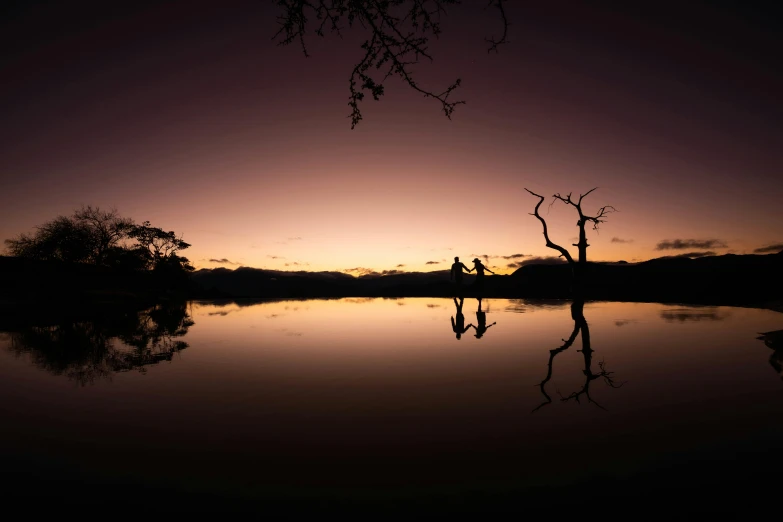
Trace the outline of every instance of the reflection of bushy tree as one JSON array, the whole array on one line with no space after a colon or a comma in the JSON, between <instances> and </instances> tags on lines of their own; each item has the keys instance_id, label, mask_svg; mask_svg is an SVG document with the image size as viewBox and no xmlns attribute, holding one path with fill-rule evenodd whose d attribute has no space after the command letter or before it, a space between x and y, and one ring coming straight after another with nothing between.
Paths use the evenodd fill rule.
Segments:
<instances>
[{"instance_id":1,"label":"reflection of bushy tree","mask_svg":"<svg viewBox=\"0 0 783 522\"><path fill-rule=\"evenodd\" d=\"M10 334L10 350L18 356L28 354L35 365L56 375L64 375L82 385L91 383L101 378L110 378L113 373L135 370L145 372L147 366L172 359L174 354L188 347L180 338L186 334L193 322L184 303L158 305L142 311L122 314L90 321L65 321L53 326L28 326Z\"/></svg>"}]
</instances>

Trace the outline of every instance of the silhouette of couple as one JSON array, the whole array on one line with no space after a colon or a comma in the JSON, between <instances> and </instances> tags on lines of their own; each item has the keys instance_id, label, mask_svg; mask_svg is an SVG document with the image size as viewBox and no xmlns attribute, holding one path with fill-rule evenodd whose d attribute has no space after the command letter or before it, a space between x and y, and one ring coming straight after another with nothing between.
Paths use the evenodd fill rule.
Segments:
<instances>
[{"instance_id":1,"label":"silhouette of couple","mask_svg":"<svg viewBox=\"0 0 783 522\"><path fill-rule=\"evenodd\" d=\"M457 287L460 288L463 280L463 274L472 272L474 269L476 272L476 277L472 286L479 290L483 288L484 280L484 272L487 271L494 275L496 274L480 262L478 258L473 259L474 267L469 270L459 259L459 257L455 257L451 269L450 276L450 280L455 281Z\"/></svg>"},{"instance_id":2,"label":"silhouette of couple","mask_svg":"<svg viewBox=\"0 0 783 522\"><path fill-rule=\"evenodd\" d=\"M475 337L480 339L488 329L490 327L496 324L495 322L489 325L486 324L486 313L481 309L482 303L481 298L477 298L478 302L478 309L476 312L478 326L475 326L471 323L465 326L464 321L465 319L462 310L464 303L464 298L460 296L459 302L456 297L453 298L456 308L456 321L454 316L451 317L452 330L456 334L456 338L459 340L464 333L470 328L473 327L475 331Z\"/></svg>"}]
</instances>

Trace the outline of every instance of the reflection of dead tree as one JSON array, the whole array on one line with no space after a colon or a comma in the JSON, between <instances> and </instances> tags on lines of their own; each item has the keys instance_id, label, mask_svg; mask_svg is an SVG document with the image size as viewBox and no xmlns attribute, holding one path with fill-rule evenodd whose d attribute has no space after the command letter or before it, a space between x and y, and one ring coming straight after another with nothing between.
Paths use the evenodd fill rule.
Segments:
<instances>
[{"instance_id":1,"label":"reflection of dead tree","mask_svg":"<svg viewBox=\"0 0 783 522\"><path fill-rule=\"evenodd\" d=\"M598 188L596 187L579 196L577 200L572 199L571 192L563 197L559 193L555 194L551 205L558 201L574 207L578 214L577 225L579 229L579 237L578 242L572 245L578 247L578 258L576 262L567 249L551 241L546 222L539 212L540 206L546 198L525 188L527 192L539 198L539 202L535 206L533 215L541 222L547 247L558 251L567 261L572 271L572 278L574 297L578 299L583 297L582 293L587 273L587 248L591 245L587 243L585 227L587 223L592 223L594 230L598 230L599 224L605 222L605 216L617 210L611 206L602 206L594 216L585 215L582 209L582 199Z\"/></svg>"},{"instance_id":2,"label":"reflection of dead tree","mask_svg":"<svg viewBox=\"0 0 783 522\"><path fill-rule=\"evenodd\" d=\"M588 325L583 312L584 300L575 300L571 306L571 314L574 321L574 328L569 338L563 340L564 344L559 348L550 351L547 377L538 385L546 400L532 411L534 412L553 401L545 390L545 385L552 378L554 356L568 349L581 333L582 349L578 351L583 354L585 363L584 374L586 378L582 389L572 393L566 397L560 396L563 402L574 399L579 403L579 397L583 395L587 397L588 401L603 409L606 409L591 398L589 392L590 383L599 378L603 378L605 383L613 388L620 388L624 383L616 384L611 376L613 372L607 371L603 361L599 363L599 373L593 373L591 368L592 358L591 338Z\"/></svg>"},{"instance_id":3,"label":"reflection of dead tree","mask_svg":"<svg viewBox=\"0 0 783 522\"><path fill-rule=\"evenodd\" d=\"M557 354L570 348L579 333L580 329L578 325L575 324L573 331L568 339L563 339L564 344L558 348L550 351L550 355L548 363L548 371L544 380L538 385L542 393L547 400L535 408L534 407L534 412L546 405L552 402L550 396L546 393L545 386L548 383L552 376L553 368L553 362L554 358Z\"/></svg>"}]
</instances>

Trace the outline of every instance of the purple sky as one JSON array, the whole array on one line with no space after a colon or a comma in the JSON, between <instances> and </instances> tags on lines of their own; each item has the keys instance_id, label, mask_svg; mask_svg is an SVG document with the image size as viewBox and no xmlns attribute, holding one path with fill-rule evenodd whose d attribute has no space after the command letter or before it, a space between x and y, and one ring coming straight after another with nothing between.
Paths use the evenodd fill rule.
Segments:
<instances>
[{"instance_id":1,"label":"purple sky","mask_svg":"<svg viewBox=\"0 0 783 522\"><path fill-rule=\"evenodd\" d=\"M490 255L490 265L508 272L514 263L555 253L545 248L538 222L530 214L536 201L523 187L548 195L600 188L585 200L588 213L607 203L619 209L590 240L592 259L630 261L689 252L746 253L783 242L783 120L780 17L773 12L708 8L691 3L619 10L554 2L535 9L508 1L509 43L491 55L483 38L502 31L497 13L472 0L450 10L440 39L430 46L436 61L415 68L418 81L437 90L462 77L458 98L468 101L447 121L434 101L424 99L393 78L380 102L363 102L364 121L350 130L347 78L361 54L362 30L348 32L345 39L309 37L310 59L297 46L277 47L271 39L277 28L275 2L199 4L192 2L145 4L30 3L4 8L0 39L0 172L2 176L0 238L7 239L85 204L117 208L123 215L182 233L193 246L185 254L199 267L240 265L293 270L430 270L447 268L454 256ZM554 241L570 246L576 233L574 213L555 205L548 214Z\"/></svg>"}]
</instances>

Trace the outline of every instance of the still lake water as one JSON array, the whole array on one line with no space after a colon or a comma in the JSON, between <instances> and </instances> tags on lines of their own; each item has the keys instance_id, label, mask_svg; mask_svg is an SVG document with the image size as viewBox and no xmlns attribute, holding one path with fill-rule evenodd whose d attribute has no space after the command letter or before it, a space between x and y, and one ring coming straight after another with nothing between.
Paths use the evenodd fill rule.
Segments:
<instances>
[{"instance_id":1,"label":"still lake water","mask_svg":"<svg viewBox=\"0 0 783 522\"><path fill-rule=\"evenodd\" d=\"M57 505L131 501L163 509L275 509L294 517L305 512L368 514L375 520L383 513L433 513L514 505L522 512L532 512L530 502L539 498L555 511L559 502L592 500L600 512L632 497L645 513L675 493L692 501L695 512L727 511L725 495L732 495L732 509L766 505L765 495L779 492L779 458L783 441L783 354L757 339L759 332L783 329L783 313L756 309L611 302L586 303L583 316L590 327L559 352L576 327L568 302L485 299L479 314L477 299L464 300L465 333L456 338L460 320L453 299L379 299L195 302L123 317L42 327L28 326L0 334L0 443L5 487L2 501L36 503L38 498L57 498ZM581 351L587 334L592 352Z\"/></svg>"}]
</instances>

